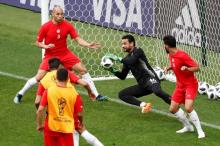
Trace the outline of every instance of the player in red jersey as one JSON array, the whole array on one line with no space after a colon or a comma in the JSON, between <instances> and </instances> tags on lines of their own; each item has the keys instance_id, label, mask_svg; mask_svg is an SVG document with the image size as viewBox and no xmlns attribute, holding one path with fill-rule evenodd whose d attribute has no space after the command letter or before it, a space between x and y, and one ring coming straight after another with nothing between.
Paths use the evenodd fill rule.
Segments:
<instances>
[{"instance_id":1,"label":"player in red jersey","mask_svg":"<svg viewBox=\"0 0 220 146\"><path fill-rule=\"evenodd\" d=\"M62 63L67 69L77 71L82 77L84 79L88 82L92 90L95 95L97 100L101 100L105 99L105 96L101 96L98 92L94 84L90 75L85 67L78 57L70 51L67 47L67 39L68 35L70 35L72 39L76 41L79 45L95 49L100 47L100 45L96 43L89 43L80 37L77 32L73 25L65 20L64 21L64 16L63 9L59 6L55 6L53 9L52 14L53 18L42 26L39 31L38 33L37 42L36 42L38 47L41 48L45 49L45 54L38 71L35 77L30 78L26 83L22 89L18 92L14 99L15 104L16 103L20 103L22 97L28 89L32 87L34 85L41 80L46 73L48 69L48 59L53 58L51 57L56 57L60 59Z\"/></svg>"},{"instance_id":2,"label":"player in red jersey","mask_svg":"<svg viewBox=\"0 0 220 146\"><path fill-rule=\"evenodd\" d=\"M195 98L196 98L197 94L198 86L198 82L194 73L200 70L199 66L187 53L180 49L176 48L176 41L175 37L168 35L163 38L163 40L165 47L166 52L169 54L170 66L170 67L165 68L165 72L172 70L176 76L177 81L175 90L172 96L170 108L170 112L174 114L179 115L178 118L184 125L183 129L177 131L177 133L184 133L190 131L194 131L193 127L189 122L184 113L177 113L180 104L184 104L185 106L185 110L189 116L190 119L196 128L198 134L198 138L204 138L205 134L201 127L201 124L198 116L196 112L193 107Z\"/></svg>"},{"instance_id":3,"label":"player in red jersey","mask_svg":"<svg viewBox=\"0 0 220 146\"><path fill-rule=\"evenodd\" d=\"M75 124L74 114L76 114L81 125L82 125L82 114L78 111L80 111L82 106L80 101L79 103L79 99L80 97L79 95L73 87L69 87L67 86L68 76L68 71L65 69L59 69L57 72L57 84L48 88L44 93L41 103L37 111L37 130L42 131L44 130L44 145L47 146L73 146L73 137L72 133L74 132L74 122ZM47 115L44 124L42 120L44 116L43 111L47 106Z\"/></svg>"},{"instance_id":4,"label":"player in red jersey","mask_svg":"<svg viewBox=\"0 0 220 146\"><path fill-rule=\"evenodd\" d=\"M40 82L38 87L37 96L36 94L35 104L37 109L43 94L45 90L52 86L56 85L56 74L58 69L63 68L63 67L59 59L55 58L51 58L48 63L49 65L50 70L43 78ZM84 123L82 124L79 119L78 120L77 114L74 114L75 130L76 130L74 133L74 146L79 146L79 134L90 144L94 146L103 146L103 144L93 135L87 130ZM90 88L88 85L88 83L81 79L80 79L73 74L73 73L68 71L68 73L69 79L67 83L67 87L71 86L73 85L69 83L79 84L85 88L88 92L88 95L92 98L94 97L94 93L93 95ZM83 104L81 97L78 99L78 103L80 103L80 105L84 105ZM83 111L83 106L80 106L80 109L78 109L78 112L82 113Z\"/></svg>"},{"instance_id":5,"label":"player in red jersey","mask_svg":"<svg viewBox=\"0 0 220 146\"><path fill-rule=\"evenodd\" d=\"M42 96L44 91L49 87L56 84L56 74L58 69L63 68L64 68L59 59L57 58L52 58L48 60L49 67L49 71L41 80L38 85L37 94L36 93L35 104L36 108L38 108ZM68 85L73 86L69 83L76 84L78 84L85 88L87 90L88 94L89 97L93 100L95 100L95 96L92 92L90 87L88 83L82 79L78 78L73 72L69 71L68 72L69 78Z\"/></svg>"}]
</instances>

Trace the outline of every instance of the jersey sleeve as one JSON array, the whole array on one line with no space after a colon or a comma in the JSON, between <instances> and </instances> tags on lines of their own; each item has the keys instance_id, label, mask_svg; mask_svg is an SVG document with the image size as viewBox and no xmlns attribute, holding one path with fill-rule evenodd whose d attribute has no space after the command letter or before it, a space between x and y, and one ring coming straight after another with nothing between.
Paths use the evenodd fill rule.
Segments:
<instances>
[{"instance_id":1,"label":"jersey sleeve","mask_svg":"<svg viewBox=\"0 0 220 146\"><path fill-rule=\"evenodd\" d=\"M127 76L130 70L124 63L121 71L116 71L114 74L115 76L122 80L124 80Z\"/></svg>"},{"instance_id":2,"label":"jersey sleeve","mask_svg":"<svg viewBox=\"0 0 220 146\"><path fill-rule=\"evenodd\" d=\"M40 105L44 107L47 105L47 90L45 90L45 92L43 94Z\"/></svg>"},{"instance_id":3,"label":"jersey sleeve","mask_svg":"<svg viewBox=\"0 0 220 146\"><path fill-rule=\"evenodd\" d=\"M79 36L75 28L72 24L69 24L69 33L72 39L75 39Z\"/></svg>"},{"instance_id":4,"label":"jersey sleeve","mask_svg":"<svg viewBox=\"0 0 220 146\"><path fill-rule=\"evenodd\" d=\"M73 83L77 84L77 82L79 79L73 72L69 71L68 72L71 84L72 83Z\"/></svg>"},{"instance_id":5,"label":"jersey sleeve","mask_svg":"<svg viewBox=\"0 0 220 146\"><path fill-rule=\"evenodd\" d=\"M38 84L37 94L38 96L42 96L45 90L45 89L41 83Z\"/></svg>"},{"instance_id":6,"label":"jersey sleeve","mask_svg":"<svg viewBox=\"0 0 220 146\"><path fill-rule=\"evenodd\" d=\"M197 61L194 61L186 52L183 56L184 65L190 67L195 67L199 65L195 62Z\"/></svg>"},{"instance_id":7,"label":"jersey sleeve","mask_svg":"<svg viewBox=\"0 0 220 146\"><path fill-rule=\"evenodd\" d=\"M38 42L42 42L44 39L46 35L46 25L43 25L38 32L37 40Z\"/></svg>"},{"instance_id":8,"label":"jersey sleeve","mask_svg":"<svg viewBox=\"0 0 220 146\"><path fill-rule=\"evenodd\" d=\"M79 113L83 111L83 102L81 97L78 93L74 106L74 113Z\"/></svg>"}]
</instances>

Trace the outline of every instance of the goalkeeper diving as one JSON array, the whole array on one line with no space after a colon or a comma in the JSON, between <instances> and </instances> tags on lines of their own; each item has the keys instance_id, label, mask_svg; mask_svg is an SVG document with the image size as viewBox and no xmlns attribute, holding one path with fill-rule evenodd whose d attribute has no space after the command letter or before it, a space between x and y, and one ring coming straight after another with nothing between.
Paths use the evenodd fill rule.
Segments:
<instances>
[{"instance_id":1,"label":"goalkeeper diving","mask_svg":"<svg viewBox=\"0 0 220 146\"><path fill-rule=\"evenodd\" d=\"M119 78L123 80L125 79L129 72L130 70L131 72L135 78L138 84L133 86L128 87L124 89L119 92L119 98L125 102L134 105L141 107L142 111L142 113L145 113L151 110L151 103L143 102L137 99L143 96L153 93L157 96L161 98L165 102L168 104L171 104L171 96L162 90L160 85L160 81L148 61L144 52L141 48L137 48L135 44L135 40L133 36L131 35L125 35L124 37L123 35L121 42L123 51L129 53L123 58L121 58L113 54L109 54L105 56L112 60L119 62L123 64L121 71L117 71L116 69L112 67L108 68L104 68L109 71ZM181 108L178 108L176 112L172 112L184 126L189 125L189 121ZM176 133L182 133L186 132L181 129L181 130L176 131Z\"/></svg>"},{"instance_id":2,"label":"goalkeeper diving","mask_svg":"<svg viewBox=\"0 0 220 146\"><path fill-rule=\"evenodd\" d=\"M119 57L113 54L109 54L105 55L105 57L117 62L119 62L123 64L122 70L121 71L117 71L116 69L112 67L108 68L104 68L114 74L117 77L122 80L124 80L127 76L130 70L131 72L135 78L138 84L133 86L128 87L120 91L118 95L120 99L127 103L141 107L143 113L147 112L151 110L151 103L143 102L137 99L143 96L153 93L157 96L163 99L167 104L171 104L171 99L170 95L169 95L161 89L160 82L155 72L149 63L142 49L135 46L135 40L133 36L131 35L126 35L122 37L121 43L123 51L129 53L123 58Z\"/></svg>"}]
</instances>

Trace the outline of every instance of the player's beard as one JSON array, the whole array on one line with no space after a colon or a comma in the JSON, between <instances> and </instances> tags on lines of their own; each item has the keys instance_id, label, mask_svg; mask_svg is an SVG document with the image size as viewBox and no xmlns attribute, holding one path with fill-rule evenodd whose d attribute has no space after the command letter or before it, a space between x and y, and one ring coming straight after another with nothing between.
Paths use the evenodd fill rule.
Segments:
<instances>
[{"instance_id":1,"label":"player's beard","mask_svg":"<svg viewBox=\"0 0 220 146\"><path fill-rule=\"evenodd\" d=\"M130 50L130 48L127 48L123 47L123 51L125 52L129 52Z\"/></svg>"}]
</instances>

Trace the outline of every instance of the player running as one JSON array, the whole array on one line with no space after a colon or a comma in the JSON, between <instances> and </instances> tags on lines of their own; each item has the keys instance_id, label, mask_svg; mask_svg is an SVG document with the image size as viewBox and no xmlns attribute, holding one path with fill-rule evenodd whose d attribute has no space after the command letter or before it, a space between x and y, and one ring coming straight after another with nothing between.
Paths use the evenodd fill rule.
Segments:
<instances>
[{"instance_id":1,"label":"player running","mask_svg":"<svg viewBox=\"0 0 220 146\"><path fill-rule=\"evenodd\" d=\"M59 58L64 66L69 70L73 70L77 72L81 75L83 79L87 81L90 87L95 95L97 100L102 100L106 98L105 96L101 96L98 92L90 75L87 71L87 70L79 58L67 48L67 39L68 35L80 45L86 47L96 49L100 47L100 45L96 43L89 43L80 37L77 32L73 25L64 19L64 14L63 9L59 6L55 6L53 9L52 13L53 19L42 25L38 33L37 42L36 42L38 47L44 49L45 49L45 54L37 73L36 76L29 79L24 86L17 94L14 98L14 103L20 103L22 97L28 89L32 87L34 85L41 80L46 73L48 69L48 60L53 57L55 57Z\"/></svg>"},{"instance_id":2,"label":"player running","mask_svg":"<svg viewBox=\"0 0 220 146\"><path fill-rule=\"evenodd\" d=\"M198 134L198 138L204 138L205 134L201 127L200 121L198 116L196 112L193 107L195 98L196 98L198 89L198 83L197 79L194 74L194 72L196 72L200 70L199 66L187 53L182 50L176 48L176 41L175 37L168 35L163 38L163 40L165 47L165 51L169 54L170 66L171 67L166 68L165 71L173 70L173 71L176 76L177 80L176 87L172 96L170 108L170 112L176 114L179 108L180 103L181 104L185 104L185 110L189 116L190 119L196 128ZM180 115L180 121L184 124L184 128L175 132L179 133L182 133L194 131L194 129L184 114L183 113L181 117Z\"/></svg>"}]
</instances>

